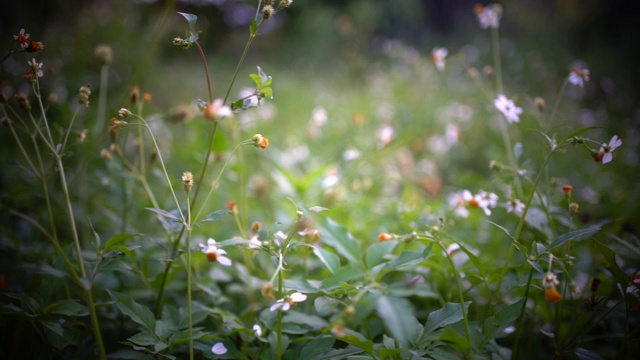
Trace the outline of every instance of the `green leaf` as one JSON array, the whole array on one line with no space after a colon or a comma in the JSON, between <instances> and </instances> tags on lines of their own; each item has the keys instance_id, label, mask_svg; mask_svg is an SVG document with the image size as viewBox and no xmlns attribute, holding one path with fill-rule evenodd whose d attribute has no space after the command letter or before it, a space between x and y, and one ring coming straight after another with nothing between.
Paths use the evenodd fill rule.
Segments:
<instances>
[{"instance_id":1,"label":"green leaf","mask_svg":"<svg viewBox=\"0 0 640 360\"><path fill-rule=\"evenodd\" d=\"M461 321L463 318L462 308L459 303L448 303L442 308L430 313L424 327L421 341L426 338L429 334L438 329L446 327L448 325ZM464 302L465 311L468 311L468 307L472 302Z\"/></svg>"},{"instance_id":2,"label":"green leaf","mask_svg":"<svg viewBox=\"0 0 640 360\"><path fill-rule=\"evenodd\" d=\"M597 129L602 129L607 127L599 126L590 126L585 128L584 128L573 132L566 136L563 142L569 139L589 131Z\"/></svg>"},{"instance_id":3,"label":"green leaf","mask_svg":"<svg viewBox=\"0 0 640 360\"><path fill-rule=\"evenodd\" d=\"M127 233L123 233L121 234L115 235L108 239L103 249L105 252L113 250L117 250L120 251L121 245L127 240L137 235L135 235Z\"/></svg>"},{"instance_id":4,"label":"green leaf","mask_svg":"<svg viewBox=\"0 0 640 360\"><path fill-rule=\"evenodd\" d=\"M44 314L54 314L70 316L88 316L89 312L87 307L79 303L74 300L61 300L46 307L43 311Z\"/></svg>"},{"instance_id":5,"label":"green leaf","mask_svg":"<svg viewBox=\"0 0 640 360\"><path fill-rule=\"evenodd\" d=\"M383 295L378 298L376 307L378 315L382 320L385 326L388 331L400 345L404 349L411 349L416 339L421 327L418 321L414 316L410 302L402 298L392 297Z\"/></svg>"},{"instance_id":6,"label":"green leaf","mask_svg":"<svg viewBox=\"0 0 640 360\"><path fill-rule=\"evenodd\" d=\"M257 89L261 88L262 84L261 80L259 76L260 75L254 74L249 74L250 78L254 81L255 84Z\"/></svg>"},{"instance_id":7,"label":"green leaf","mask_svg":"<svg viewBox=\"0 0 640 360\"><path fill-rule=\"evenodd\" d=\"M179 12L177 13L184 17L187 21L190 29L193 31L197 20L197 16L193 14Z\"/></svg>"},{"instance_id":8,"label":"green leaf","mask_svg":"<svg viewBox=\"0 0 640 360\"><path fill-rule=\"evenodd\" d=\"M333 275L339 270L340 266L340 260L338 256L328 251L318 247L313 246L313 252L328 269Z\"/></svg>"},{"instance_id":9,"label":"green leaf","mask_svg":"<svg viewBox=\"0 0 640 360\"><path fill-rule=\"evenodd\" d=\"M271 87L265 87L260 89L261 97L266 98L273 99L273 92Z\"/></svg>"},{"instance_id":10,"label":"green leaf","mask_svg":"<svg viewBox=\"0 0 640 360\"><path fill-rule=\"evenodd\" d=\"M231 211L227 209L221 209L223 210L218 210L206 215L203 219L202 219L197 222L212 222L224 217L231 213Z\"/></svg>"},{"instance_id":11,"label":"green leaf","mask_svg":"<svg viewBox=\"0 0 640 360\"><path fill-rule=\"evenodd\" d=\"M551 250L561 246L568 241L573 240L578 241L583 240L589 238L593 235L601 230L601 223L584 228L576 230L568 233L559 237L552 241L547 250Z\"/></svg>"},{"instance_id":12,"label":"green leaf","mask_svg":"<svg viewBox=\"0 0 640 360\"><path fill-rule=\"evenodd\" d=\"M405 251L395 258L389 262L385 264L376 272L374 268L372 274L379 278L388 273L402 268L412 268L429 257L432 246L428 246L424 251Z\"/></svg>"},{"instance_id":13,"label":"green leaf","mask_svg":"<svg viewBox=\"0 0 640 360\"><path fill-rule=\"evenodd\" d=\"M397 241L387 241L385 242L375 243L367 248L365 252L365 264L367 269L371 269L376 265L383 261L384 257L392 253L398 243Z\"/></svg>"},{"instance_id":14,"label":"green leaf","mask_svg":"<svg viewBox=\"0 0 640 360\"><path fill-rule=\"evenodd\" d=\"M595 244L598 249L609 264L616 280L622 287L624 290L627 286L629 281L629 277L619 266L616 259L616 253L608 247L600 242L596 241Z\"/></svg>"},{"instance_id":15,"label":"green leaf","mask_svg":"<svg viewBox=\"0 0 640 360\"><path fill-rule=\"evenodd\" d=\"M260 67L261 66L257 66L258 74L260 78L261 89L263 87L265 87L270 86L272 82L272 78L265 73L264 73Z\"/></svg>"},{"instance_id":16,"label":"green leaf","mask_svg":"<svg viewBox=\"0 0 640 360\"><path fill-rule=\"evenodd\" d=\"M362 254L357 240L341 225L329 218L326 218L326 220L319 230L323 243L334 248L338 254L344 256L347 260L353 264L361 265Z\"/></svg>"},{"instance_id":17,"label":"green leaf","mask_svg":"<svg viewBox=\"0 0 640 360\"><path fill-rule=\"evenodd\" d=\"M63 329L61 323L55 318L47 316L41 316L43 317L38 317L38 321L45 327L55 333L56 335L63 336Z\"/></svg>"},{"instance_id":18,"label":"green leaf","mask_svg":"<svg viewBox=\"0 0 640 360\"><path fill-rule=\"evenodd\" d=\"M155 318L153 314L149 309L149 308L136 302L127 296L107 289L107 292L111 295L112 300L116 301L116 305L121 312L129 317L133 321L143 326L153 333L155 329Z\"/></svg>"},{"instance_id":19,"label":"green leaf","mask_svg":"<svg viewBox=\"0 0 640 360\"><path fill-rule=\"evenodd\" d=\"M344 267L339 271L331 276L323 280L321 287L324 290L330 290L339 287L341 282L348 282L353 280L360 279L364 277L363 271L350 267Z\"/></svg>"},{"instance_id":20,"label":"green leaf","mask_svg":"<svg viewBox=\"0 0 640 360\"><path fill-rule=\"evenodd\" d=\"M154 212L160 215L161 216L166 217L173 220L180 222L181 222L181 219L169 212L161 209L153 208L146 208L146 209Z\"/></svg>"},{"instance_id":21,"label":"green leaf","mask_svg":"<svg viewBox=\"0 0 640 360\"><path fill-rule=\"evenodd\" d=\"M498 311L484 321L483 336L483 343L487 343L493 339L508 327L514 324L517 319L524 304L525 299L524 298Z\"/></svg>"},{"instance_id":22,"label":"green leaf","mask_svg":"<svg viewBox=\"0 0 640 360\"><path fill-rule=\"evenodd\" d=\"M127 339L127 340L132 341L131 342L141 346L146 346L155 345L159 341L154 334L152 334L146 331L142 331L142 332L136 334Z\"/></svg>"}]
</instances>

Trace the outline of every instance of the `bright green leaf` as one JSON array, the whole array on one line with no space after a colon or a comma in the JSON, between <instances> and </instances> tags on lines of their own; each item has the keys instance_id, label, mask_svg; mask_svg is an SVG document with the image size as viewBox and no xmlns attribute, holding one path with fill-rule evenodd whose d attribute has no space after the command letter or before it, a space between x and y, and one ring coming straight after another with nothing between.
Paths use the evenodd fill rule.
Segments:
<instances>
[{"instance_id":1,"label":"bright green leaf","mask_svg":"<svg viewBox=\"0 0 640 360\"><path fill-rule=\"evenodd\" d=\"M428 336L431 332L462 320L463 316L462 309L459 303L448 303L442 308L430 313L424 327L422 338L423 339ZM468 307L472 302L464 302L465 311L468 311Z\"/></svg>"},{"instance_id":2,"label":"bright green leaf","mask_svg":"<svg viewBox=\"0 0 640 360\"><path fill-rule=\"evenodd\" d=\"M382 295L378 299L376 307L378 315L382 320L386 328L403 349L410 349L415 341L421 327L418 321L413 314L412 307L408 300L401 298L393 297Z\"/></svg>"},{"instance_id":3,"label":"bright green leaf","mask_svg":"<svg viewBox=\"0 0 640 360\"><path fill-rule=\"evenodd\" d=\"M155 318L152 312L147 307L136 302L126 295L114 292L107 289L107 292L111 295L112 300L116 301L116 305L121 312L129 317L133 321L143 326L152 332L155 330Z\"/></svg>"},{"instance_id":4,"label":"bright green leaf","mask_svg":"<svg viewBox=\"0 0 640 360\"><path fill-rule=\"evenodd\" d=\"M115 235L108 239L105 245L103 250L106 252L108 251L115 250L122 251L116 248L123 244L125 241L135 236L135 235L127 233L123 233L121 234Z\"/></svg>"},{"instance_id":5,"label":"bright green leaf","mask_svg":"<svg viewBox=\"0 0 640 360\"><path fill-rule=\"evenodd\" d=\"M218 210L206 215L203 219L199 220L199 222L212 222L224 217L231 213L231 211L227 209L222 209L224 210Z\"/></svg>"},{"instance_id":6,"label":"bright green leaf","mask_svg":"<svg viewBox=\"0 0 640 360\"><path fill-rule=\"evenodd\" d=\"M384 257L392 253L398 243L397 241L388 241L382 242L375 243L368 247L365 253L365 264L368 270L369 269L383 261Z\"/></svg>"},{"instance_id":7,"label":"bright green leaf","mask_svg":"<svg viewBox=\"0 0 640 360\"><path fill-rule=\"evenodd\" d=\"M324 223L319 229L323 243L334 248L337 252L339 254L343 256L350 262L355 265L356 264L360 265L361 263L362 256L358 241L347 231L345 227L329 218L328 217Z\"/></svg>"}]
</instances>

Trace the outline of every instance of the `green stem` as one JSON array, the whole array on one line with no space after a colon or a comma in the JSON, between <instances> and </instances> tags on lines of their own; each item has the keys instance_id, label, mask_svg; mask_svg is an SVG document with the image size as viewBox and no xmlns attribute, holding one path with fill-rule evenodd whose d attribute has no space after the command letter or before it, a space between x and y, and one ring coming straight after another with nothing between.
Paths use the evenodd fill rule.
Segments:
<instances>
[{"instance_id":1,"label":"green stem","mask_svg":"<svg viewBox=\"0 0 640 360\"><path fill-rule=\"evenodd\" d=\"M511 356L511 360L515 360L518 348L519 343L523 330L524 316L526 312L526 306L529 294L531 282L533 277L534 270L531 266L525 290L524 301L520 313L518 317L516 328L516 333L513 346Z\"/></svg>"},{"instance_id":2,"label":"green stem","mask_svg":"<svg viewBox=\"0 0 640 360\"><path fill-rule=\"evenodd\" d=\"M551 128L552 123L554 120L563 96L565 90L568 83L568 79L566 79L563 83L556 100L555 104L548 122L546 125L546 132L548 132Z\"/></svg>"},{"instance_id":3,"label":"green stem","mask_svg":"<svg viewBox=\"0 0 640 360\"><path fill-rule=\"evenodd\" d=\"M193 329L192 306L192 273L191 269L192 265L191 260L191 225L191 213L189 203L188 191L187 193L187 223L189 228L187 230L187 282L188 292L187 290L188 302L187 306L188 313L189 335L189 356L190 360L194 360L193 341Z\"/></svg>"},{"instance_id":4,"label":"green stem","mask_svg":"<svg viewBox=\"0 0 640 360\"><path fill-rule=\"evenodd\" d=\"M437 240L438 243L445 253L453 271L456 282L458 288L459 298L460 303L462 312L466 338L468 343L471 348L472 344L469 325L467 310L466 312L465 307L462 285L460 281L460 277L455 265L451 256L447 251L447 247L441 242L443 241Z\"/></svg>"},{"instance_id":5,"label":"green stem","mask_svg":"<svg viewBox=\"0 0 640 360\"><path fill-rule=\"evenodd\" d=\"M523 230L526 216L536 192L537 187L543 175L548 162L556 149L552 149L547 155L544 160L540 170L537 175L530 194L525 204L525 207L521 216L511 245L508 252L504 265L491 301L488 302L485 315L489 313L493 303L497 302L502 284L508 270L511 259L515 251L515 245L519 240L519 238Z\"/></svg>"}]
</instances>

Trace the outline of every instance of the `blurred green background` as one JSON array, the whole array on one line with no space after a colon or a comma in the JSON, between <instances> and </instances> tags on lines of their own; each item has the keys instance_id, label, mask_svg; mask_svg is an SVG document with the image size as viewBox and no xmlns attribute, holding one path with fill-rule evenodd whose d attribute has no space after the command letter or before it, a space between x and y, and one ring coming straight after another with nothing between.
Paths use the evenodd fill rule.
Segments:
<instances>
[{"instance_id":1,"label":"blurred green background","mask_svg":"<svg viewBox=\"0 0 640 360\"><path fill-rule=\"evenodd\" d=\"M281 165L290 182L307 181L292 192L309 205L328 204L357 229L374 234L394 221L375 229L354 219L365 208L386 208L380 201L387 192L416 208L446 202L446 193L471 186L492 189L489 160L506 161L497 129L493 134L483 121L492 112L465 72L462 61L481 70L492 63L489 31L480 30L472 9L476 1L327 1L296 0L291 7L266 22L251 50L232 92L231 100L244 87L252 86L247 75L259 66L274 79L274 97L263 108L238 115L245 138L258 131L271 139L267 163L262 156L246 150L247 165L260 183L260 174L268 174L271 187L279 184L274 169ZM602 166L591 161L587 152L577 148L551 165L551 174L584 190L577 199L590 204L581 208L584 222L605 217L621 219L620 230L637 233L636 201L640 194L637 169L640 76L635 69L640 50L633 28L640 5L632 1L564 1L506 1L500 30L505 90L526 112L515 140L522 141L529 166L534 168L542 157L544 142L532 129L536 127L534 98L539 95L552 105L572 64L580 63L591 69L591 80L584 89L567 88L553 132L566 135L572 129L594 125L610 127L588 135L605 142L615 133L623 139L623 146L613 163ZM0 6L0 30L7 49L20 29L25 27L33 39L43 41L46 49L36 56L44 64L43 93L55 92L61 102L75 103L75 93L81 84L99 84L100 65L93 55L96 45L107 44L113 47L114 60L110 69L108 117L115 116L118 108L128 106L129 86L136 85L153 94L153 102L145 108L145 115L166 120L174 107L192 104L196 98L207 99L206 87L197 52L173 47L170 40L185 33L186 23L175 11L198 14L197 27L212 70L214 97L223 97L247 38L249 21L255 13L256 2L224 0L198 1L27 1L4 1ZM178 144L167 157L174 173L197 167L203 154L205 127L201 120L182 127L169 124L167 138ZM460 123L463 142L446 153L435 153L429 146L432 135L444 133L451 111L470 112L471 121ZM7 95L30 89L21 78L28 56L20 55L9 58L0 69L0 89ZM341 191L311 190L337 162L351 183ZM447 71L438 74L429 61L431 50L438 45L449 49ZM375 130L387 123L394 125L396 140L382 150L376 148ZM328 120L321 137L309 136L312 114L317 107L326 110ZM273 221L279 206L256 197L255 209ZM365 151L373 150L350 167L341 158L344 151L355 148ZM93 134L95 159L108 142L107 133ZM396 207L368 214L386 219L398 217ZM10 134L1 132L3 152L12 153ZM385 188L388 177L396 173L401 179L392 190ZM96 107L88 108L85 123L93 124ZM8 170L4 168L1 185L9 189ZM416 170L420 164L428 166L427 177ZM312 155L296 164L297 153ZM88 214L99 204L86 204ZM95 184L85 191L103 191ZM96 91L91 103L98 104ZM53 107L63 115L66 110Z\"/></svg>"}]
</instances>

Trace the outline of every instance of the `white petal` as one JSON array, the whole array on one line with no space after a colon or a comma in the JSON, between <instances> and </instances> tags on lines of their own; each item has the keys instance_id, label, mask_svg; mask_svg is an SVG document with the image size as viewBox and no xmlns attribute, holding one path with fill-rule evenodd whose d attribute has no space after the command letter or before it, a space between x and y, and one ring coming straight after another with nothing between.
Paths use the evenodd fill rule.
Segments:
<instances>
[{"instance_id":1,"label":"white petal","mask_svg":"<svg viewBox=\"0 0 640 360\"><path fill-rule=\"evenodd\" d=\"M290 297L292 301L296 302L300 302L305 301L307 297L306 295L299 292L292 293Z\"/></svg>"},{"instance_id":2,"label":"white petal","mask_svg":"<svg viewBox=\"0 0 640 360\"><path fill-rule=\"evenodd\" d=\"M262 335L262 331L261 327L257 324L254 324L252 330L253 328L254 334L258 337L260 337Z\"/></svg>"},{"instance_id":3,"label":"white petal","mask_svg":"<svg viewBox=\"0 0 640 360\"><path fill-rule=\"evenodd\" d=\"M228 258L224 256L220 256L220 254L217 259L217 260L221 265L226 266L230 266L232 265L232 261Z\"/></svg>"},{"instance_id":4,"label":"white petal","mask_svg":"<svg viewBox=\"0 0 640 360\"><path fill-rule=\"evenodd\" d=\"M227 353L227 349L224 345L223 343L219 342L215 344L214 344L211 350L213 354L220 355Z\"/></svg>"}]
</instances>

